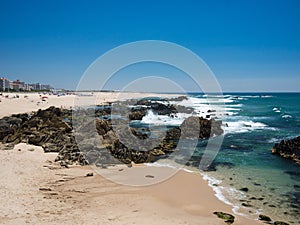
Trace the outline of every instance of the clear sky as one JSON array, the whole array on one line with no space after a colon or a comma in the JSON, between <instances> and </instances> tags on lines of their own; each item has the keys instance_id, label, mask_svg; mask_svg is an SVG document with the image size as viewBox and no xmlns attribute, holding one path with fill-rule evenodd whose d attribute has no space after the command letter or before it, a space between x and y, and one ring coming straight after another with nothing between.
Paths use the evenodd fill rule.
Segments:
<instances>
[{"instance_id":1,"label":"clear sky","mask_svg":"<svg viewBox=\"0 0 300 225\"><path fill-rule=\"evenodd\" d=\"M61 0L41 1L14 1L0 0L0 75L12 79L20 79L26 82L35 82L48 83L58 88L75 89L80 78L89 65L98 57L107 51L119 45L138 40L163 40L173 42L188 48L197 54L205 61L215 74L224 91L300 91L300 1L253 0L195 1L165 1L161 0L141 1L100 1L65 1ZM110 88L118 88L123 84L116 79Z\"/></svg>"}]
</instances>

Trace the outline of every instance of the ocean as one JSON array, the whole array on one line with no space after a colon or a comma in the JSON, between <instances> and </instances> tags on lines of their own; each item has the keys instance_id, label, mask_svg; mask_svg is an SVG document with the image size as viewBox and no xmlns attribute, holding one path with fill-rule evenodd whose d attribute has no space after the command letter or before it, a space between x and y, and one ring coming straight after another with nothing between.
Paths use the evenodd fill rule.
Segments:
<instances>
[{"instance_id":1,"label":"ocean","mask_svg":"<svg viewBox=\"0 0 300 225\"><path fill-rule=\"evenodd\" d=\"M224 138L220 149L213 163L214 167L213 171L199 171L215 191L218 198L228 204L232 205L233 210L237 213L257 219L259 214L269 215L273 220L281 220L295 224L300 224L300 166L289 160L271 154L271 148L282 139L289 139L300 136L300 93L226 93L222 96L209 96L195 93L191 93L188 100L172 103L192 107L196 110L197 115L205 117L210 114L223 122ZM187 115L179 114L173 117L155 115L151 110L141 121L135 122L134 126L159 126L163 125L170 126L180 125ZM214 105L224 101L225 111L207 113L211 106L208 99L213 99ZM200 141L193 154L199 158L205 150L207 141ZM189 165L191 170L198 171L197 162ZM161 160L157 164L172 164L166 160Z\"/></svg>"}]
</instances>

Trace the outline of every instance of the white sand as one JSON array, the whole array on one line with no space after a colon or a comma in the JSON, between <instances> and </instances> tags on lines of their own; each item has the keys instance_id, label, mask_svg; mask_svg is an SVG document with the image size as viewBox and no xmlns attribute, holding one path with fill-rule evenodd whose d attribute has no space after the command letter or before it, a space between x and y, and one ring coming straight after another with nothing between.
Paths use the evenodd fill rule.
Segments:
<instances>
[{"instance_id":1,"label":"white sand","mask_svg":"<svg viewBox=\"0 0 300 225\"><path fill-rule=\"evenodd\" d=\"M128 99L133 96L136 98L150 97L161 96L179 96L177 95L168 95L144 93L135 93L105 92L99 92L90 96L91 93L82 93L87 96L78 97L74 95L59 96L55 95L32 93L27 94L21 93L12 93L8 94L3 92L3 95L7 95L10 97L6 98L0 95L0 118L8 115L27 112L36 111L39 109L45 109L51 106L61 107L65 108L69 108L75 106L89 105L102 104L105 102L110 102L114 101L118 99ZM41 97L47 96L46 101L42 101ZM17 95L19 95L19 98L13 98ZM23 96L27 96L26 98Z\"/></svg>"}]
</instances>

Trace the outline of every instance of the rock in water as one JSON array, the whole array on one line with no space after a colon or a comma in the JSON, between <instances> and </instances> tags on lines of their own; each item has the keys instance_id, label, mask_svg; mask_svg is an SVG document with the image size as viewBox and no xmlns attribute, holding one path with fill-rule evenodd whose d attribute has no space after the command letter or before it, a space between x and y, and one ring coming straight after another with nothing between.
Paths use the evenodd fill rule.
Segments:
<instances>
[{"instance_id":1,"label":"rock in water","mask_svg":"<svg viewBox=\"0 0 300 225\"><path fill-rule=\"evenodd\" d=\"M221 212L214 212L213 214L217 215L217 216L225 221L225 223L230 224L234 223L234 221L235 217L232 215L227 213Z\"/></svg>"},{"instance_id":2,"label":"rock in water","mask_svg":"<svg viewBox=\"0 0 300 225\"><path fill-rule=\"evenodd\" d=\"M270 217L262 214L259 215L259 220L265 221L268 222L272 221Z\"/></svg>"},{"instance_id":3,"label":"rock in water","mask_svg":"<svg viewBox=\"0 0 300 225\"><path fill-rule=\"evenodd\" d=\"M240 191L247 192L250 190L246 187L243 188L241 188Z\"/></svg>"},{"instance_id":4,"label":"rock in water","mask_svg":"<svg viewBox=\"0 0 300 225\"><path fill-rule=\"evenodd\" d=\"M283 140L279 143L275 144L271 151L272 151L272 154L277 154L284 158L289 159L291 159L298 164L300 164L300 136L293 139L287 140Z\"/></svg>"}]
</instances>

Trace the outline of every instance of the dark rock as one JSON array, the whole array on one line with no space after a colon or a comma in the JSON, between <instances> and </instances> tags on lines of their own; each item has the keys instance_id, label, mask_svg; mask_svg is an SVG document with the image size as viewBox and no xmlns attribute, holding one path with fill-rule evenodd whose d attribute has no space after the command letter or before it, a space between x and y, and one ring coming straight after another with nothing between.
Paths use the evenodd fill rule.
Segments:
<instances>
[{"instance_id":1,"label":"dark rock","mask_svg":"<svg viewBox=\"0 0 300 225\"><path fill-rule=\"evenodd\" d=\"M12 143L6 143L8 144L4 144L1 148L1 149L6 150L10 150L14 149L14 144Z\"/></svg>"},{"instance_id":2,"label":"dark rock","mask_svg":"<svg viewBox=\"0 0 300 225\"><path fill-rule=\"evenodd\" d=\"M188 97L186 96L177 96L179 97L169 98L168 101L179 101L188 100Z\"/></svg>"},{"instance_id":3,"label":"dark rock","mask_svg":"<svg viewBox=\"0 0 300 225\"><path fill-rule=\"evenodd\" d=\"M129 119L132 120L142 120L142 119L146 114L139 111L135 111L137 112L133 112L129 114Z\"/></svg>"},{"instance_id":4,"label":"dark rock","mask_svg":"<svg viewBox=\"0 0 300 225\"><path fill-rule=\"evenodd\" d=\"M214 135L218 135L222 134L221 123L213 119L209 120L197 117L190 117L186 119L180 127L175 127L168 130L164 139L158 145L147 151L131 149L122 142L127 140L131 141L132 135L145 142L146 147L151 146L151 138L147 135L150 133L148 129L141 130L133 128L118 128L120 132L116 134L110 119L91 118L87 116L91 113L96 113L98 117L105 116L108 118L111 111L111 105L106 106L97 106L97 110L91 109L79 109L79 114L72 119L72 111L53 107L43 110L39 110L31 115L25 114L18 114L0 119L0 141L4 143L8 143L12 145L23 142L43 147L45 152L59 152L55 161L66 167L71 164L78 164L82 165L91 164L100 165L104 167L117 164L122 162L129 165L133 162L138 163L152 162L164 157L176 149L179 138L194 139L205 139ZM138 101L138 103L145 106L159 114L170 114L176 112L174 105L165 105L161 103L153 102L146 100ZM141 118L146 112L147 108L141 107L140 108L131 110L132 115L131 119ZM73 131L72 122L80 125L76 128L76 132Z\"/></svg>"},{"instance_id":5,"label":"dark rock","mask_svg":"<svg viewBox=\"0 0 300 225\"><path fill-rule=\"evenodd\" d=\"M230 224L234 223L234 221L235 217L232 215L227 213L221 212L214 212L213 214L217 215L219 219L220 218L222 219L226 222L224 223Z\"/></svg>"},{"instance_id":6,"label":"dark rock","mask_svg":"<svg viewBox=\"0 0 300 225\"><path fill-rule=\"evenodd\" d=\"M65 118L71 117L71 111L53 107L49 107L48 109L42 110L41 109L31 115L25 114L16 114L9 117L5 117L0 120L0 141L7 143L16 144L23 142L43 147L45 152L59 152L56 161L66 160L66 164L78 163L82 165L86 164L84 157L82 157L76 144L71 125L65 122ZM6 127L8 123L10 127Z\"/></svg>"},{"instance_id":7,"label":"dark rock","mask_svg":"<svg viewBox=\"0 0 300 225\"><path fill-rule=\"evenodd\" d=\"M300 136L293 139L287 140L283 140L279 143L276 143L271 150L272 154L276 154L281 156L282 157L287 159L291 159L295 162L299 164L300 164Z\"/></svg>"},{"instance_id":8,"label":"dark rock","mask_svg":"<svg viewBox=\"0 0 300 225\"><path fill-rule=\"evenodd\" d=\"M198 132L198 136L197 138L202 139L206 139L216 135L220 135L224 133L221 127L221 122L217 121L213 119L209 120L199 117L191 116L184 120L180 127L181 132L182 130L185 132L182 132L183 138L191 139L195 139L195 132Z\"/></svg>"},{"instance_id":9,"label":"dark rock","mask_svg":"<svg viewBox=\"0 0 300 225\"><path fill-rule=\"evenodd\" d=\"M280 221L276 221L275 220L274 225L290 225L288 223Z\"/></svg>"},{"instance_id":10,"label":"dark rock","mask_svg":"<svg viewBox=\"0 0 300 225\"><path fill-rule=\"evenodd\" d=\"M144 99L138 101L137 100L136 105L145 106L147 106L148 109L152 109L151 110L159 115L169 115L173 113L177 113L178 112L175 106L173 105L168 104L168 105L157 102L154 102L150 100Z\"/></svg>"},{"instance_id":11,"label":"dark rock","mask_svg":"<svg viewBox=\"0 0 300 225\"><path fill-rule=\"evenodd\" d=\"M89 173L87 173L86 176L88 177L93 176L93 173L91 172Z\"/></svg>"},{"instance_id":12,"label":"dark rock","mask_svg":"<svg viewBox=\"0 0 300 225\"><path fill-rule=\"evenodd\" d=\"M248 192L250 190L246 187L239 189L244 192Z\"/></svg>"},{"instance_id":13,"label":"dark rock","mask_svg":"<svg viewBox=\"0 0 300 225\"><path fill-rule=\"evenodd\" d=\"M251 207L253 206L247 203L242 203L242 206L247 207Z\"/></svg>"},{"instance_id":14,"label":"dark rock","mask_svg":"<svg viewBox=\"0 0 300 225\"><path fill-rule=\"evenodd\" d=\"M151 110L158 114L159 115L169 115L173 113L177 113L177 110L175 106L171 105L166 105L161 103L155 102L157 103L152 103L150 106Z\"/></svg>"},{"instance_id":15,"label":"dark rock","mask_svg":"<svg viewBox=\"0 0 300 225\"><path fill-rule=\"evenodd\" d=\"M107 122L109 121L101 120L97 118L95 122L96 124L96 129L99 135L103 135L107 133L108 131L112 129L110 124Z\"/></svg>"},{"instance_id":16,"label":"dark rock","mask_svg":"<svg viewBox=\"0 0 300 225\"><path fill-rule=\"evenodd\" d=\"M295 180L299 180L300 182L300 172L296 171L285 171L285 173L290 175L291 178Z\"/></svg>"},{"instance_id":17,"label":"dark rock","mask_svg":"<svg viewBox=\"0 0 300 225\"><path fill-rule=\"evenodd\" d=\"M259 220L265 221L268 222L272 221L270 217L262 214L259 215Z\"/></svg>"},{"instance_id":18,"label":"dark rock","mask_svg":"<svg viewBox=\"0 0 300 225\"><path fill-rule=\"evenodd\" d=\"M52 189L50 188L39 188L40 191L52 191Z\"/></svg>"}]
</instances>

